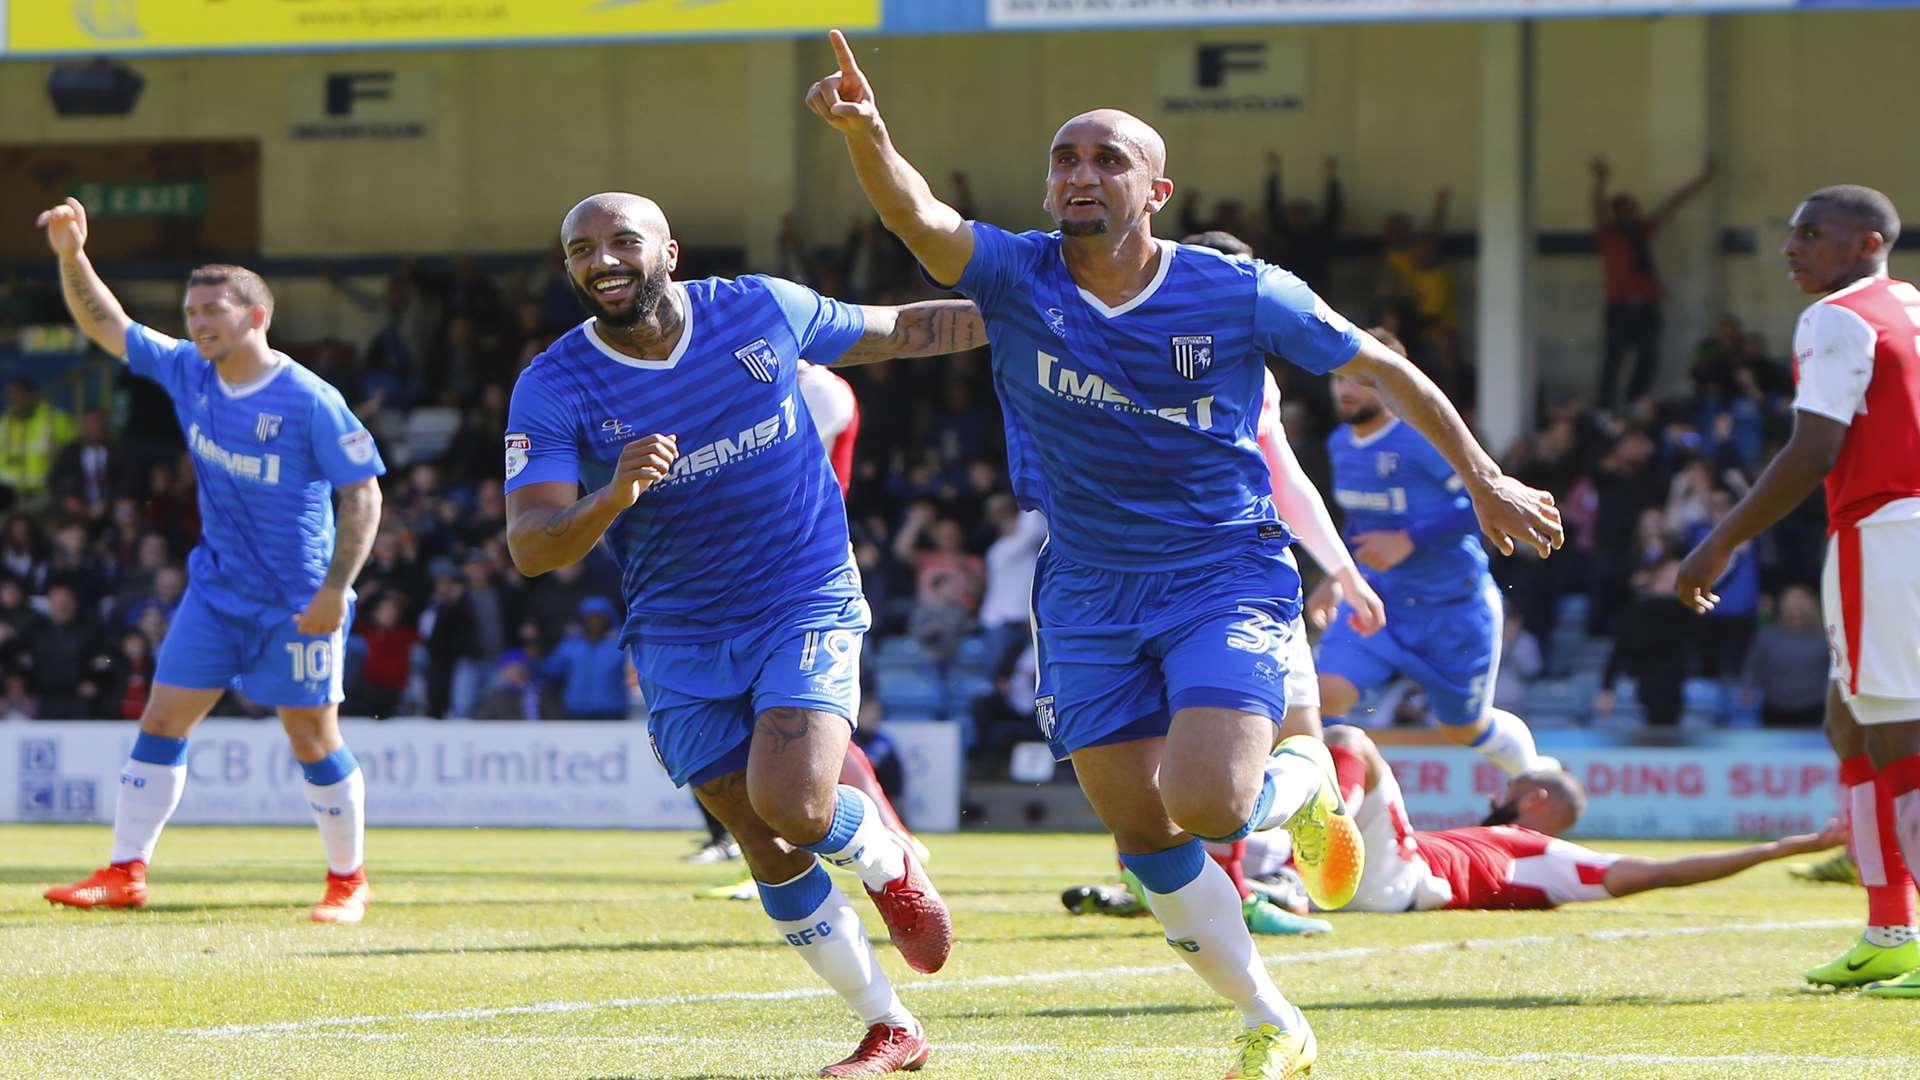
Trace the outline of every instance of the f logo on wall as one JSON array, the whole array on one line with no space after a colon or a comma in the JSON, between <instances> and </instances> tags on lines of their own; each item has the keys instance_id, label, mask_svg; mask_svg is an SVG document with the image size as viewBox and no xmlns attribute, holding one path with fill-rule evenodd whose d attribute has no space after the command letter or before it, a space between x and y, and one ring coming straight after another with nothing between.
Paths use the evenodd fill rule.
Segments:
<instances>
[{"instance_id":1,"label":"f logo on wall","mask_svg":"<svg viewBox=\"0 0 1920 1080\"><path fill-rule=\"evenodd\" d=\"M1196 380L1211 368L1213 348L1213 335L1173 336L1170 340L1173 368L1185 379Z\"/></svg>"},{"instance_id":2,"label":"f logo on wall","mask_svg":"<svg viewBox=\"0 0 1920 1080\"><path fill-rule=\"evenodd\" d=\"M429 135L428 120L432 111L432 81L430 73L396 68L299 72L290 77L289 94L291 120L290 134L294 139L417 138Z\"/></svg>"},{"instance_id":3,"label":"f logo on wall","mask_svg":"<svg viewBox=\"0 0 1920 1080\"><path fill-rule=\"evenodd\" d=\"M1159 48L1155 66L1156 86L1161 107L1168 112L1225 113L1288 111L1305 108L1308 83L1308 48L1305 42L1290 38L1272 38L1264 35L1196 43L1168 43Z\"/></svg>"}]
</instances>

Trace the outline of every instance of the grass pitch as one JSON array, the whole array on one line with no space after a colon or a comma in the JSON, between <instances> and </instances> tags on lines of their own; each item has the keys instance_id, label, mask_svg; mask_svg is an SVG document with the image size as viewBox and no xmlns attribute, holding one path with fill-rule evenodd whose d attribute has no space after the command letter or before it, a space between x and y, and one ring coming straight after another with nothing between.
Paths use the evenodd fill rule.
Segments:
<instances>
[{"instance_id":1,"label":"grass pitch","mask_svg":"<svg viewBox=\"0 0 1920 1080\"><path fill-rule=\"evenodd\" d=\"M97 866L110 840L104 827L0 827L0 1076L283 1077L451 1076L717 1078L806 1076L847 1053L861 1034L856 1022L773 934L757 904L691 900L728 870L686 865L687 835L489 830L375 830L368 840L375 904L360 928L320 927L304 921L321 888L318 839L306 830L173 828L163 840L149 908L135 913L52 910L38 894ZM1775 863L1718 884L1548 912L1334 915L1332 937L1261 941L1280 986L1309 1013L1321 1044L1316 1078L1911 1077L1920 1066L1920 1005L1803 990L1798 973L1847 947L1864 907L1857 889L1794 883ZM850 878L843 880L904 997L936 1039L927 1078L1214 1078L1224 1072L1235 1019L1178 961L1149 921L1066 916L1056 897L1065 885L1108 878L1111 851L1101 836L966 835L931 838L934 875L954 909L959 945L937 977L912 974L884 944L884 927ZM1638 854L1679 853L1702 845L1615 844Z\"/></svg>"}]
</instances>

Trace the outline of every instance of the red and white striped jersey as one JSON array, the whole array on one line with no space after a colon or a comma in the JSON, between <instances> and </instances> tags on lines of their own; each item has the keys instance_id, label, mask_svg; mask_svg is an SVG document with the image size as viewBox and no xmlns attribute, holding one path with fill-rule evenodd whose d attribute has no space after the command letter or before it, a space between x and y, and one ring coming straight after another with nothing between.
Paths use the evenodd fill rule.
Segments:
<instances>
[{"instance_id":1,"label":"red and white striped jersey","mask_svg":"<svg viewBox=\"0 0 1920 1080\"><path fill-rule=\"evenodd\" d=\"M1892 501L1920 497L1920 289L1903 280L1866 277L1811 304L1801 316L1794 340L1795 407L1850 426L1840 453L1825 482L1830 531L1856 525Z\"/></svg>"}]
</instances>

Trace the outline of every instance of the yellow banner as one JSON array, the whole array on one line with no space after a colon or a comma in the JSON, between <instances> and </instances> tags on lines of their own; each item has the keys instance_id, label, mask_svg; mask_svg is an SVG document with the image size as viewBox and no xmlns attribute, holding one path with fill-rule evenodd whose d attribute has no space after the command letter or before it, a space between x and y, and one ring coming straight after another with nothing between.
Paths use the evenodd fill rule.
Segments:
<instances>
[{"instance_id":1,"label":"yellow banner","mask_svg":"<svg viewBox=\"0 0 1920 1080\"><path fill-rule=\"evenodd\" d=\"M881 0L17 0L0 6L7 12L9 53L82 53L309 48L610 39L665 35L806 32L829 28L870 29L879 25Z\"/></svg>"}]
</instances>

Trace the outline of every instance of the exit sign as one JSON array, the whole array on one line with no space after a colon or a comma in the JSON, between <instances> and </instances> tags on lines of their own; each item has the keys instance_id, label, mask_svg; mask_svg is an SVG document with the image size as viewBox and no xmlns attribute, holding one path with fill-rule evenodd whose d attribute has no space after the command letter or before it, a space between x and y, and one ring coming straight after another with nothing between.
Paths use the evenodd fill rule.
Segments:
<instances>
[{"instance_id":1,"label":"exit sign","mask_svg":"<svg viewBox=\"0 0 1920 1080\"><path fill-rule=\"evenodd\" d=\"M72 186L67 193L83 202L90 217L113 218L182 218L204 216L207 206L206 184L197 180L177 181L143 181L83 183Z\"/></svg>"}]
</instances>

